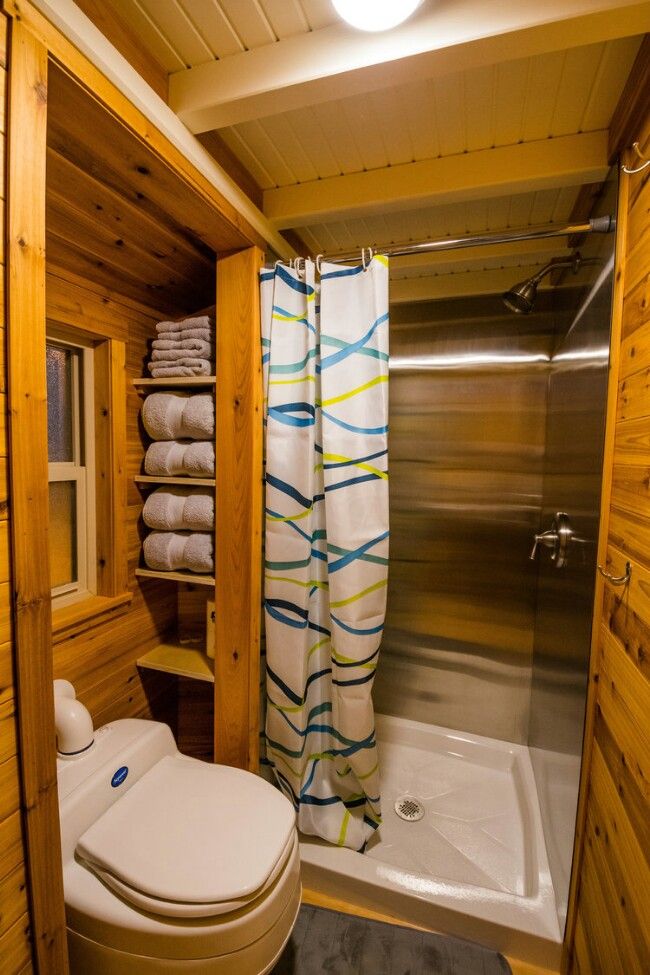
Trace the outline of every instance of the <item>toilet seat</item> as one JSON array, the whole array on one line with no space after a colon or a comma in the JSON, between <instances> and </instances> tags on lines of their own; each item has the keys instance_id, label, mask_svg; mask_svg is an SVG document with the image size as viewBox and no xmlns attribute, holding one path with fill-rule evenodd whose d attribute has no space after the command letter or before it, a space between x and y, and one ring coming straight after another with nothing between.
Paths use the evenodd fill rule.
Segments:
<instances>
[{"instance_id":1,"label":"toilet seat","mask_svg":"<svg viewBox=\"0 0 650 975\"><path fill-rule=\"evenodd\" d=\"M76 845L75 858L126 901L141 910L164 917L207 919L241 910L253 905L274 883L286 865L295 844L295 817L292 809L281 794L251 773L224 766L213 766L178 755L164 757L82 834Z\"/></svg>"}]
</instances>

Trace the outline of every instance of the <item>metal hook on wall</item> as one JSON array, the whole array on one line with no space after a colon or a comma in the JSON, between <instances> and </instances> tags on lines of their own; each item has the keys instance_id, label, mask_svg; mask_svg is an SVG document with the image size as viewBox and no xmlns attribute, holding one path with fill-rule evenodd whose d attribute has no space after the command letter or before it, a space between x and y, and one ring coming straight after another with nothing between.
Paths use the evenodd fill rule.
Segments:
<instances>
[{"instance_id":1,"label":"metal hook on wall","mask_svg":"<svg viewBox=\"0 0 650 975\"><path fill-rule=\"evenodd\" d=\"M602 565L598 564L597 569L605 579L613 585L618 586L626 586L630 581L632 568L631 563L627 560L625 567L625 574L620 576L615 576L606 571Z\"/></svg>"},{"instance_id":2,"label":"metal hook on wall","mask_svg":"<svg viewBox=\"0 0 650 975\"><path fill-rule=\"evenodd\" d=\"M622 172L628 175L632 175L640 173L650 166L650 159L647 159L642 153L638 142L634 142L632 147L638 158L642 161L641 165L635 168L628 168L624 163L621 167Z\"/></svg>"}]
</instances>

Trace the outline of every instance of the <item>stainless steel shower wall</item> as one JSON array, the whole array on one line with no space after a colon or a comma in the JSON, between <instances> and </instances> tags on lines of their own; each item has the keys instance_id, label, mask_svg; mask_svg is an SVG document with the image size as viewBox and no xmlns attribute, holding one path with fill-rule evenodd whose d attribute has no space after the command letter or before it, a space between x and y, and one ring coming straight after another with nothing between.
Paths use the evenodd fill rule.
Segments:
<instances>
[{"instance_id":1,"label":"stainless steel shower wall","mask_svg":"<svg viewBox=\"0 0 650 975\"><path fill-rule=\"evenodd\" d=\"M548 364L554 341L553 318L547 296L542 293L536 314L524 319L506 311L497 296L394 306L391 321L390 434L391 559L386 627L374 691L375 708L381 712L516 742L527 741L535 611L537 568L529 559L532 536L539 526L542 497Z\"/></svg>"},{"instance_id":2,"label":"stainless steel shower wall","mask_svg":"<svg viewBox=\"0 0 650 975\"><path fill-rule=\"evenodd\" d=\"M590 649L599 516L609 351L614 255L614 234L591 237L580 246L582 257L593 260L586 269L590 278L576 295L569 311L568 327L559 338L552 357L550 370L541 529L548 528L556 511L567 511L578 540L571 544L567 566L557 570L547 549L540 552L537 608L534 640L529 741L559 916L565 918L578 791ZM616 189L613 179L600 203L601 212L614 212Z\"/></svg>"}]
</instances>

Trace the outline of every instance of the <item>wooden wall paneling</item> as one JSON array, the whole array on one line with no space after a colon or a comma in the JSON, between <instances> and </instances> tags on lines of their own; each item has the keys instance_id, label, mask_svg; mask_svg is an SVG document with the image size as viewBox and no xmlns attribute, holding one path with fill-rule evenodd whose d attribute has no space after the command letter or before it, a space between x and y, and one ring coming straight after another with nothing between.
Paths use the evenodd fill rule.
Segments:
<instances>
[{"instance_id":1,"label":"wooden wall paneling","mask_svg":"<svg viewBox=\"0 0 650 975\"><path fill-rule=\"evenodd\" d=\"M88 218L92 217L117 239L125 239L144 253L148 259L167 269L169 273L179 274L191 280L214 273L214 258L184 233L180 233L146 213L139 205L139 201L132 201L106 185L91 172L86 172L48 146L47 161L47 173L48 191L65 199L70 193L70 187L74 186L73 206Z\"/></svg>"},{"instance_id":2,"label":"wooden wall paneling","mask_svg":"<svg viewBox=\"0 0 650 975\"><path fill-rule=\"evenodd\" d=\"M191 277L184 277L177 269L172 269L149 254L146 249L139 246L138 239L124 235L117 235L107 228L99 213L88 216L66 200L48 191L47 206L48 262L51 254L52 264L61 263L64 255L81 251L89 260L106 269L115 280L123 280L133 289L136 296L141 296L144 291L149 293L150 301L165 310L197 302L197 294L201 295L202 283L201 277L197 272Z\"/></svg>"},{"instance_id":3,"label":"wooden wall paneling","mask_svg":"<svg viewBox=\"0 0 650 975\"><path fill-rule=\"evenodd\" d=\"M128 297L136 299L142 296L142 285L135 276L128 275L100 258L49 232L47 240L48 264L54 269L58 268L75 270L89 281L114 289ZM180 317L184 304L182 300L173 296L171 289L159 289L153 287L149 289L149 303L157 309L159 318L169 317L173 318Z\"/></svg>"},{"instance_id":4,"label":"wooden wall paneling","mask_svg":"<svg viewBox=\"0 0 650 975\"><path fill-rule=\"evenodd\" d=\"M215 604L215 761L256 770L259 759L259 685L262 501L262 392L258 276L263 257L259 248L250 248L217 260L216 356L220 375L216 388L216 541L215 564L216 585Z\"/></svg>"},{"instance_id":5,"label":"wooden wall paneling","mask_svg":"<svg viewBox=\"0 0 650 975\"><path fill-rule=\"evenodd\" d=\"M4 0L4 9L9 16L16 17L46 46L54 60L63 66L98 102L102 102L115 117L143 143L149 146L154 157L161 159L176 173L184 185L191 188L213 218L207 228L208 237L203 239L215 251L224 250L227 235L238 237L234 247L242 247L250 243L265 247L265 242L259 234L238 211L194 166L115 86L27 0ZM172 212L178 213L180 225L186 225L182 207L177 205Z\"/></svg>"},{"instance_id":6,"label":"wooden wall paneling","mask_svg":"<svg viewBox=\"0 0 650 975\"><path fill-rule=\"evenodd\" d=\"M236 227L206 204L191 186L183 183L169 165L152 150L150 142L134 139L132 133L112 115L74 79L62 70L53 70L51 74L52 102L49 123L49 144L61 155L79 165L122 196L135 202L150 216L217 251L242 247L247 241ZM108 84L105 80L98 92L99 97Z\"/></svg>"},{"instance_id":7,"label":"wooden wall paneling","mask_svg":"<svg viewBox=\"0 0 650 975\"><path fill-rule=\"evenodd\" d=\"M594 639L577 836L564 961L572 975L644 974L650 967L650 936L647 925L647 910L650 899L650 575L650 339L650 172L629 176L621 175L619 201L611 366L599 559L612 574L622 573L626 562L631 562L632 576L626 588L617 587L598 579L594 621ZM650 144L650 106L647 82L644 91L627 87L611 127L612 144L621 147L621 140ZM640 49L646 52L644 65L638 63L630 78L647 71L648 38ZM623 155L628 164L635 164L635 155L628 151Z\"/></svg>"},{"instance_id":8,"label":"wooden wall paneling","mask_svg":"<svg viewBox=\"0 0 650 975\"><path fill-rule=\"evenodd\" d=\"M56 782L52 677L50 590L48 546L47 427L45 360L45 167L47 107L47 51L19 21L13 21L11 32L11 69L9 90L7 235L9 275L7 281L9 392L11 419L11 510L16 656L19 707L20 751L32 928L36 964L40 973L65 974L68 969Z\"/></svg>"}]
</instances>

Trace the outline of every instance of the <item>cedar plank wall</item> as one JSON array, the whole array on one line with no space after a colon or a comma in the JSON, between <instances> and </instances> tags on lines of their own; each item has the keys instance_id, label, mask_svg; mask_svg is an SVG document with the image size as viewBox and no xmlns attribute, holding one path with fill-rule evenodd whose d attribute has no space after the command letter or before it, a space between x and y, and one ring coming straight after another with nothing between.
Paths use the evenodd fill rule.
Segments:
<instances>
[{"instance_id":1,"label":"cedar plank wall","mask_svg":"<svg viewBox=\"0 0 650 975\"><path fill-rule=\"evenodd\" d=\"M17 736L11 619L11 588L9 564L9 542L6 413L6 368L4 314L4 293L1 306L2 326L0 333L0 832L0 965L3 975L32 971L28 907L20 807L21 798L17 751ZM0 179L2 218L4 223L5 178L6 54L7 20L0 14L0 169L3 175ZM1 242L2 280L4 285L4 233Z\"/></svg>"},{"instance_id":2,"label":"cedar plank wall","mask_svg":"<svg viewBox=\"0 0 650 975\"><path fill-rule=\"evenodd\" d=\"M139 672L134 661L158 643L176 622L176 587L171 583L136 579L134 573L140 557L139 519L143 499L132 478L141 471L143 451L138 419L141 399L130 381L142 376L147 347L161 313L139 305L90 281L75 280L69 272L49 267L46 288L47 315L50 321L87 326L126 342L127 430L127 502L126 525L128 560L128 587L134 598L126 610L118 609L114 616L95 625L81 625L78 632L53 646L53 669L55 678L66 678L74 684L79 697L91 712L95 726L123 717L155 717L169 722L175 689L172 681L164 675L149 671Z\"/></svg>"},{"instance_id":3,"label":"cedar plank wall","mask_svg":"<svg viewBox=\"0 0 650 975\"><path fill-rule=\"evenodd\" d=\"M607 543L607 569L616 575L624 573L627 559L632 563L631 585L624 589L606 584L593 676L595 683L594 736L586 799L586 820L577 899L573 948L568 964L571 975L637 975L650 971L650 931L647 924L650 901L650 375L650 169L639 175L622 176L620 221L623 233L616 265L622 302L617 408L613 452L613 471ZM641 134L635 133L642 146L650 146L650 115ZM639 162L628 153L628 165Z\"/></svg>"}]
</instances>

